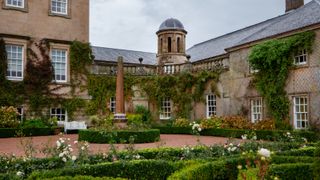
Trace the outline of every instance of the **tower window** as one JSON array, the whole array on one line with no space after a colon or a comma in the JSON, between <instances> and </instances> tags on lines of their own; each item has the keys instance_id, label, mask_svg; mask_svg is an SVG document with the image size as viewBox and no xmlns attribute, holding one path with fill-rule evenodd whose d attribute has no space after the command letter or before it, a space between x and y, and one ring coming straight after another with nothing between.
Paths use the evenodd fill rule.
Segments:
<instances>
[{"instance_id":1,"label":"tower window","mask_svg":"<svg viewBox=\"0 0 320 180\"><path fill-rule=\"evenodd\" d=\"M160 42L160 46L159 53L162 53L163 49L163 39L161 37Z\"/></svg>"},{"instance_id":2,"label":"tower window","mask_svg":"<svg viewBox=\"0 0 320 180\"><path fill-rule=\"evenodd\" d=\"M168 52L171 52L171 37L168 37Z\"/></svg>"},{"instance_id":3,"label":"tower window","mask_svg":"<svg viewBox=\"0 0 320 180\"><path fill-rule=\"evenodd\" d=\"M178 37L177 40L177 51L179 54L180 50L180 37Z\"/></svg>"}]
</instances>

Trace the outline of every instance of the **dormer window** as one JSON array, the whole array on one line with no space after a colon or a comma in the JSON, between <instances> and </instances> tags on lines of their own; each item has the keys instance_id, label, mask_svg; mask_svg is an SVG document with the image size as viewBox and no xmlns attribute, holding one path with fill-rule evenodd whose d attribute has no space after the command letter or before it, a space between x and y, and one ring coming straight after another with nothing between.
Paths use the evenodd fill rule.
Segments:
<instances>
[{"instance_id":1,"label":"dormer window","mask_svg":"<svg viewBox=\"0 0 320 180\"><path fill-rule=\"evenodd\" d=\"M9 7L20 8L24 8L24 3L25 5L24 0L6 0L6 6Z\"/></svg>"},{"instance_id":2,"label":"dormer window","mask_svg":"<svg viewBox=\"0 0 320 180\"><path fill-rule=\"evenodd\" d=\"M68 15L68 0L51 0L51 13L55 14L64 15Z\"/></svg>"},{"instance_id":3,"label":"dormer window","mask_svg":"<svg viewBox=\"0 0 320 180\"><path fill-rule=\"evenodd\" d=\"M297 65L303 65L307 64L307 50L305 49L304 49L297 51L297 52L294 57L294 64Z\"/></svg>"}]
</instances>

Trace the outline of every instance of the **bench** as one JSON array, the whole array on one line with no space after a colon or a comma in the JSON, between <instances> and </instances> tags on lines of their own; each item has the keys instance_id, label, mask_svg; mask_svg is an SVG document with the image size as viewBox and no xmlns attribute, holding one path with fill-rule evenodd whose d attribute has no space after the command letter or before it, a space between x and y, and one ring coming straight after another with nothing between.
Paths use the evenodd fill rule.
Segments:
<instances>
[{"instance_id":1,"label":"bench","mask_svg":"<svg viewBox=\"0 0 320 180\"><path fill-rule=\"evenodd\" d=\"M67 130L76 130L87 129L87 125L86 125L85 121L74 121L68 122L62 121L58 121L58 126L64 126L64 132L67 132Z\"/></svg>"}]
</instances>

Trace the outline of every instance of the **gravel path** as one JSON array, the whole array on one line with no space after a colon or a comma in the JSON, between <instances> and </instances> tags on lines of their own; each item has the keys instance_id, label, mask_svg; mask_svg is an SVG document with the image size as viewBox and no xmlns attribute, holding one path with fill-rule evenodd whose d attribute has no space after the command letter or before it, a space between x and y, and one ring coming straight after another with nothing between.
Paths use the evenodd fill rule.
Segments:
<instances>
[{"instance_id":1,"label":"gravel path","mask_svg":"<svg viewBox=\"0 0 320 180\"><path fill-rule=\"evenodd\" d=\"M191 146L195 146L199 144L199 143L207 145L219 144L223 144L227 142L228 138L219 137L203 136L198 137L190 135L168 135L162 134L159 142L154 143L136 144L133 146L137 149L151 148L164 147L182 147L187 145ZM14 154L17 156L24 156L25 152L23 146L20 144L26 144L34 146L37 151L39 151L47 146L55 146L56 142L61 136L57 135L58 136L45 136L17 138L0 138L0 154ZM91 143L89 148L91 153L100 153L107 152L110 145L106 144L95 144ZM77 149L73 143L75 141L79 138L77 134L72 134L70 135L64 135L64 137L69 138L72 145L74 149ZM124 149L129 145L123 144L116 144L117 149ZM36 155L38 157L45 157L41 152L37 152Z\"/></svg>"}]
</instances>

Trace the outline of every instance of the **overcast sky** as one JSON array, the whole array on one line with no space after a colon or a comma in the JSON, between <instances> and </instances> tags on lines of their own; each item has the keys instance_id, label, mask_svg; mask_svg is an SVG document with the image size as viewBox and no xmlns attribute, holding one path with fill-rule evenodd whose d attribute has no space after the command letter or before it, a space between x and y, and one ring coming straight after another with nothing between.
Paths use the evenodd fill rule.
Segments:
<instances>
[{"instance_id":1,"label":"overcast sky","mask_svg":"<svg viewBox=\"0 0 320 180\"><path fill-rule=\"evenodd\" d=\"M90 41L92 45L106 47L152 52L156 52L157 38L155 33L163 21L171 17L179 19L183 23L185 28L188 32L187 39L187 48L199 43L210 39L271 18L284 14L285 10L285 0L90 0ZM312 0L305 0L306 4Z\"/></svg>"}]
</instances>

